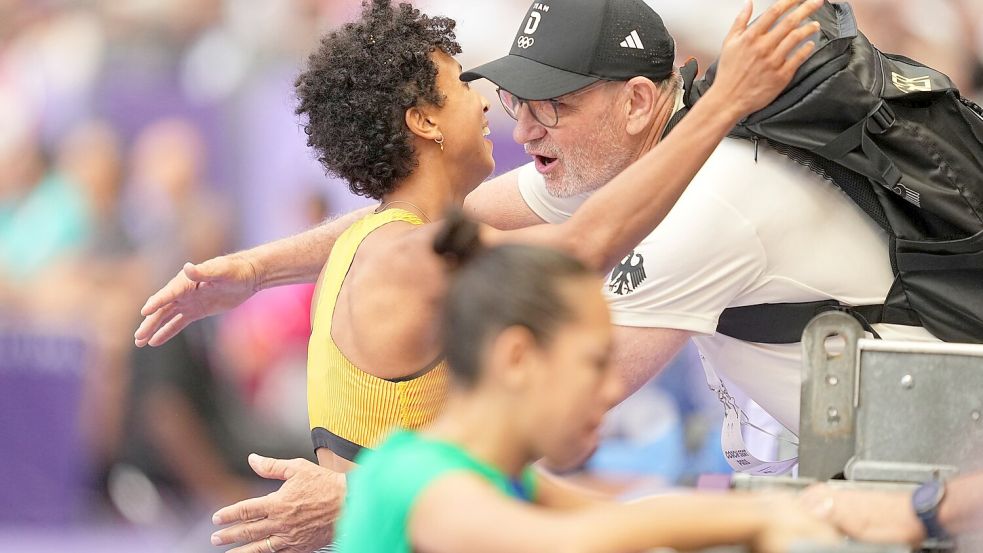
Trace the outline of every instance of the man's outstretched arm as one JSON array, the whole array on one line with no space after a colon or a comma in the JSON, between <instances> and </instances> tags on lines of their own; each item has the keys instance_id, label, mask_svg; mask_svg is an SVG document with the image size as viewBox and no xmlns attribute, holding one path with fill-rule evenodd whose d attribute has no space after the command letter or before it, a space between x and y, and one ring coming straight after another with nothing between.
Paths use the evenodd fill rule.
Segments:
<instances>
[{"instance_id":1,"label":"man's outstretched arm","mask_svg":"<svg viewBox=\"0 0 983 553\"><path fill-rule=\"evenodd\" d=\"M188 263L162 288L148 299L140 312L145 318L133 336L137 346L158 346L166 342L194 321L235 308L258 291L277 286L315 281L327 259L336 240L350 225L369 214L373 208L369 207L354 211L301 233L239 252L210 259L198 264ZM467 198L466 208L475 218L505 230L543 223L524 203L518 191L516 170L502 175L483 184Z\"/></svg>"},{"instance_id":2,"label":"man's outstretched arm","mask_svg":"<svg viewBox=\"0 0 983 553\"><path fill-rule=\"evenodd\" d=\"M239 252L210 259L197 265L188 263L161 289L149 298L141 310L144 320L134 334L135 344L140 347L147 345L156 346L163 344L193 322L234 308L260 290L281 285L312 282L316 279L338 237L353 223L370 213L373 208L367 207L347 214L299 234Z\"/></svg>"}]
</instances>

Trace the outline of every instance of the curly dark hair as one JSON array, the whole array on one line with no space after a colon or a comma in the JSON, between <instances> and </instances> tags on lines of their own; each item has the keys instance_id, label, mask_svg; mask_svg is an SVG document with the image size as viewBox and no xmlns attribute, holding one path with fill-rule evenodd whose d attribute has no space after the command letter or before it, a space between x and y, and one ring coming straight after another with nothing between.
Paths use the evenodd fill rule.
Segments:
<instances>
[{"instance_id":1,"label":"curly dark hair","mask_svg":"<svg viewBox=\"0 0 983 553\"><path fill-rule=\"evenodd\" d=\"M437 69L430 56L437 48L452 56L461 52L454 31L457 22L447 17L430 17L406 2L393 7L390 0L363 0L362 17L323 38L319 47L309 58L307 69L297 79L295 85L299 101L296 113L306 117L304 128L310 145L328 171L348 181L350 189L356 194L377 199L394 190L397 182L415 170L417 162L409 131L405 124L405 110L423 103L440 106L444 100L436 85Z\"/></svg>"}]
</instances>

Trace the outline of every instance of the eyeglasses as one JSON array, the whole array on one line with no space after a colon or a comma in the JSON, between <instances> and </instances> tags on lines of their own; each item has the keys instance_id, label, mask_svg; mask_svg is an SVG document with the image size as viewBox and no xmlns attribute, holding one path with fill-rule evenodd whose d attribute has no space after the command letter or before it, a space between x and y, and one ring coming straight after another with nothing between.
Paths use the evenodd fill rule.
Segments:
<instances>
[{"instance_id":1,"label":"eyeglasses","mask_svg":"<svg viewBox=\"0 0 983 553\"><path fill-rule=\"evenodd\" d=\"M561 102L599 87L608 82L603 80L557 98L542 100L529 100L521 98L502 88L497 89L498 96L507 114L517 121L519 110L523 104L527 106L533 118L540 124L548 128L554 128L558 125L559 117L558 107Z\"/></svg>"}]
</instances>

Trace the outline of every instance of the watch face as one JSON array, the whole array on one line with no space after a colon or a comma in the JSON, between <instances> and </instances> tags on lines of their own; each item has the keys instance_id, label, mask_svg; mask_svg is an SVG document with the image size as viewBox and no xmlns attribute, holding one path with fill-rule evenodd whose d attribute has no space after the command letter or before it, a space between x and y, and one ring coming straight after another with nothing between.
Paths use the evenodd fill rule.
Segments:
<instances>
[{"instance_id":1,"label":"watch face","mask_svg":"<svg viewBox=\"0 0 983 553\"><path fill-rule=\"evenodd\" d=\"M931 510L938 506L944 488L942 483L937 481L931 481L917 488L912 497L912 502L915 509L918 513L923 513Z\"/></svg>"}]
</instances>

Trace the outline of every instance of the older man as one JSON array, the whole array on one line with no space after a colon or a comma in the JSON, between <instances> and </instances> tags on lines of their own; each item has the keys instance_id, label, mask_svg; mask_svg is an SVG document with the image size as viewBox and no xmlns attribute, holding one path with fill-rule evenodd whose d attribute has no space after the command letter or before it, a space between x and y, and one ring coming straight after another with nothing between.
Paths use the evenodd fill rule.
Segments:
<instances>
[{"instance_id":1,"label":"older man","mask_svg":"<svg viewBox=\"0 0 983 553\"><path fill-rule=\"evenodd\" d=\"M631 392L658 372L691 337L700 349L709 379L727 406L725 445L728 457L736 466L762 474L786 471L794 461L762 462L747 453L740 431L743 415L733 404L723 380L737 386L794 433L798 426L800 352L798 345L768 345L744 342L715 333L718 317L728 306L834 299L851 304L882 303L893 281L885 234L828 181L771 150L735 139L721 144L661 226L612 272L606 289L616 327L617 348L614 361ZM521 25L510 54L462 76L467 79L487 78L500 86L501 103L516 120L514 137L533 158L533 163L481 185L468 199L467 206L478 218L499 228L517 228L544 222L557 223L570 216L589 195L654 146L682 105L681 80L673 67L674 43L658 16L640 0L596 1L553 0L533 3ZM197 265L189 265L143 307L146 319L136 333L137 345L162 343L193 321L238 305L257 290L274 285L312 281L319 272L336 237L363 213L355 213L297 236ZM326 540L322 523L335 510L342 479L301 460L283 461L253 457L251 463L262 476L288 479L276 494L235 505L216 513L216 523L238 523L216 534L216 543L256 542L275 530L298 549ZM921 328L878 326L880 335L911 339L933 339ZM628 103L613 101L627 90Z\"/></svg>"}]
</instances>

